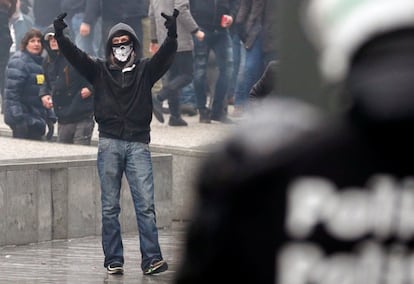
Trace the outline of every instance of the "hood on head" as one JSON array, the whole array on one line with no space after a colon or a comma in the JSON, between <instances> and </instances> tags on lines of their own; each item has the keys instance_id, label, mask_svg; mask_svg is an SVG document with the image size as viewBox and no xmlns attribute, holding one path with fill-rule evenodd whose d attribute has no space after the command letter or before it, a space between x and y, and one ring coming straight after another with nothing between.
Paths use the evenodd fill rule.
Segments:
<instances>
[{"instance_id":1,"label":"hood on head","mask_svg":"<svg viewBox=\"0 0 414 284\"><path fill-rule=\"evenodd\" d=\"M105 57L108 59L112 53L112 38L116 35L114 34L119 35L120 33L119 34L120 31L124 32L129 35L131 40L133 43L133 48L135 53L138 54L141 48L141 45L139 40L134 30L128 25L124 23L119 23L117 24L111 28L108 34L106 48L105 53Z\"/></svg>"}]
</instances>

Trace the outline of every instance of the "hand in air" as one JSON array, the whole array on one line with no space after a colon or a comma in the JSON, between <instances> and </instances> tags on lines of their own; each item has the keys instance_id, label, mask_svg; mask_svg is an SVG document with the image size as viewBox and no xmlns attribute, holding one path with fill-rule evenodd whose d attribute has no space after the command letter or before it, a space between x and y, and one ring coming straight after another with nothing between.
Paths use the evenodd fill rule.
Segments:
<instances>
[{"instance_id":1,"label":"hand in air","mask_svg":"<svg viewBox=\"0 0 414 284\"><path fill-rule=\"evenodd\" d=\"M167 34L169 37L173 37L176 38L177 36L177 30L176 19L179 14L179 11L176 9L174 9L173 15L166 15L165 13L161 13L161 16L165 18L166 19L164 24L167 30L168 30Z\"/></svg>"},{"instance_id":2,"label":"hand in air","mask_svg":"<svg viewBox=\"0 0 414 284\"><path fill-rule=\"evenodd\" d=\"M64 19L67 15L67 13L63 13L56 17L57 18L53 21L53 25L55 30L55 37L58 37L62 35L63 34L63 30L67 27L67 25L64 21Z\"/></svg>"}]
</instances>

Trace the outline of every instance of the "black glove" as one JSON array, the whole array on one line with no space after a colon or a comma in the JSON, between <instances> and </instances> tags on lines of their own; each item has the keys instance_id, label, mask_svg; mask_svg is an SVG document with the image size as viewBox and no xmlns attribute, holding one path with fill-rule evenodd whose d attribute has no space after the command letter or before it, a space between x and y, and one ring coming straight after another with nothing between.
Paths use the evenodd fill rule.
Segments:
<instances>
[{"instance_id":1,"label":"black glove","mask_svg":"<svg viewBox=\"0 0 414 284\"><path fill-rule=\"evenodd\" d=\"M63 31L67 26L67 25L64 21L65 16L66 18L67 13L62 13L55 19L53 23L55 31L55 37L58 37L63 35Z\"/></svg>"},{"instance_id":2,"label":"black glove","mask_svg":"<svg viewBox=\"0 0 414 284\"><path fill-rule=\"evenodd\" d=\"M168 30L167 34L169 38L170 37L177 38L177 30L176 19L179 14L179 11L176 9L175 8L172 16L166 15L166 14L162 12L161 15L161 16L165 18L166 20L164 24L167 30Z\"/></svg>"}]
</instances>

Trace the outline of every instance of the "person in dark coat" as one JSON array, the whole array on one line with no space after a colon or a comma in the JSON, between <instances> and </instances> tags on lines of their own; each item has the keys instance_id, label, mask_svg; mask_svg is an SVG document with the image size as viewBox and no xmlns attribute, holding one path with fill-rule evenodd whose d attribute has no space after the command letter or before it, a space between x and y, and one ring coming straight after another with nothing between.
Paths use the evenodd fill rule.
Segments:
<instances>
[{"instance_id":1,"label":"person in dark coat","mask_svg":"<svg viewBox=\"0 0 414 284\"><path fill-rule=\"evenodd\" d=\"M204 38L204 33L198 27L190 12L188 0L173 0L169 1L159 0L152 0L150 4L150 8L149 12L151 37L150 50L153 54L158 48L158 42L162 42L166 36L166 32L163 23L163 19L159 11L178 9L180 12L180 17L177 22L178 34L178 47L174 62L170 69L162 79L162 88L153 99L154 113L155 117L162 123L164 122L162 111L162 102L167 99L170 112L170 118L168 124L171 126L187 126L187 122L181 118L181 114L180 99L182 88L191 83L193 76L193 40L192 35L198 38Z\"/></svg>"},{"instance_id":2,"label":"person in dark coat","mask_svg":"<svg viewBox=\"0 0 414 284\"><path fill-rule=\"evenodd\" d=\"M120 193L122 178L125 173L132 194L139 231L142 272L146 275L162 272L168 269L167 262L163 259L159 243L156 222L154 199L154 186L151 157L149 148L150 138L150 125L152 118L152 87L167 71L173 62L177 49L176 19L179 10L175 10L172 16L163 14L165 21L165 26L168 30L167 36L157 52L150 58L140 58L141 44L134 30L127 24L119 23L112 27L108 35L105 52L105 59L93 59L74 45L63 33L66 24L63 19L65 14L58 16L54 22L55 36L61 51L71 65L87 79L94 86L94 114L99 127L99 136L97 166L101 184L102 218L102 244L105 257L104 264L109 274L123 274L124 257L121 233L121 227L118 219L120 212Z\"/></svg>"},{"instance_id":3,"label":"person in dark coat","mask_svg":"<svg viewBox=\"0 0 414 284\"><path fill-rule=\"evenodd\" d=\"M43 37L44 47L47 52L47 56L43 61L43 69L45 73L45 82L41 87L39 95L45 108L54 110L58 120L58 142L74 144L90 145L94 126L93 113L93 106L92 85L72 67L61 53L54 35L54 30L53 26L49 26ZM65 28L65 34L69 36L69 30Z\"/></svg>"},{"instance_id":4,"label":"person in dark coat","mask_svg":"<svg viewBox=\"0 0 414 284\"><path fill-rule=\"evenodd\" d=\"M198 26L206 34L201 41L199 38L194 37L194 75L193 84L197 99L197 107L199 111L199 123L211 123L212 120L224 123L232 123L227 114L226 95L233 68L233 62L232 45L229 30L235 20L239 5L241 0L224 0L220 1L212 0L190 0L190 11ZM215 63L219 71L218 78L214 88L214 95L210 110L207 106L207 69L210 51L213 51L215 55Z\"/></svg>"},{"instance_id":5,"label":"person in dark coat","mask_svg":"<svg viewBox=\"0 0 414 284\"><path fill-rule=\"evenodd\" d=\"M16 0L0 0L0 60L0 92L2 100L1 112L3 113L4 85L5 76L4 72L9 58L10 52L10 48L13 42L10 32L9 25L9 20L16 11Z\"/></svg>"},{"instance_id":6,"label":"person in dark coat","mask_svg":"<svg viewBox=\"0 0 414 284\"><path fill-rule=\"evenodd\" d=\"M60 13L61 9L61 0L34 0L33 2L33 6L34 26L35 28L43 32L52 22L55 16L56 15Z\"/></svg>"},{"instance_id":7,"label":"person in dark coat","mask_svg":"<svg viewBox=\"0 0 414 284\"><path fill-rule=\"evenodd\" d=\"M149 0L106 0L94 1L92 5L96 5L93 9L101 12L102 26L102 38L101 45L102 53L105 54L105 40L107 37L110 29L116 24L120 22L124 23L132 27L134 31L137 35L140 40L143 41L143 32L142 19L148 16L149 4ZM140 57L143 56L142 50L138 51L141 52Z\"/></svg>"},{"instance_id":8,"label":"person in dark coat","mask_svg":"<svg viewBox=\"0 0 414 284\"><path fill-rule=\"evenodd\" d=\"M244 53L245 58L244 63L241 68L235 92L235 110L238 115L242 114L248 105L249 92L253 85L260 77L270 60L276 60L277 32L275 28L277 13L276 0L241 0L240 8L236 20L236 24L240 38L243 43Z\"/></svg>"},{"instance_id":9,"label":"person in dark coat","mask_svg":"<svg viewBox=\"0 0 414 284\"><path fill-rule=\"evenodd\" d=\"M96 25L101 12L99 6L101 0L61 0L61 10L68 13L68 17L67 21L69 25L70 31L73 33L73 37L77 46L89 54L95 57L94 43L96 35L95 34L95 25Z\"/></svg>"},{"instance_id":10,"label":"person in dark coat","mask_svg":"<svg viewBox=\"0 0 414 284\"><path fill-rule=\"evenodd\" d=\"M5 57L7 58L9 54L9 50L12 43L12 39L10 33L9 24L9 20L15 12L16 10L16 1L18 0L0 0L0 39L2 44L0 46L0 58L3 62Z\"/></svg>"},{"instance_id":11,"label":"person in dark coat","mask_svg":"<svg viewBox=\"0 0 414 284\"><path fill-rule=\"evenodd\" d=\"M52 110L48 110L44 108L39 97L39 90L44 81L44 77L41 54L43 50L41 40L42 35L40 31L33 29L28 31L22 40L21 46L21 50L12 55L7 66L6 73L5 103L4 118L6 124L9 125L13 132L13 137L18 138L41 140L46 131L46 125L56 122L56 118Z\"/></svg>"}]
</instances>

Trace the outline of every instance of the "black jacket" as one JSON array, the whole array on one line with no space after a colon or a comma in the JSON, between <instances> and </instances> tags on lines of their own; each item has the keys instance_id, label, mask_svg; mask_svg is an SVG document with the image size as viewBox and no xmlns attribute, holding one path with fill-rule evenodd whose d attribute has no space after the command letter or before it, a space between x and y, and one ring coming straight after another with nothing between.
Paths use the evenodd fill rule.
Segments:
<instances>
[{"instance_id":1,"label":"black jacket","mask_svg":"<svg viewBox=\"0 0 414 284\"><path fill-rule=\"evenodd\" d=\"M43 61L43 69L45 73L45 83L41 86L39 96L52 95L55 113L58 118L59 123L74 123L92 117L93 113L93 96L83 99L81 96L81 90L86 87L93 92L93 86L77 71L73 67L59 51L52 51L49 46L49 42L45 41L42 43L48 54ZM48 27L49 31L54 31L53 27Z\"/></svg>"},{"instance_id":2,"label":"black jacket","mask_svg":"<svg viewBox=\"0 0 414 284\"><path fill-rule=\"evenodd\" d=\"M223 29L221 26L221 18L223 14L231 15L235 21L240 4L240 0L190 0L190 9L191 13L199 26L203 29L210 30Z\"/></svg>"},{"instance_id":3,"label":"black jacket","mask_svg":"<svg viewBox=\"0 0 414 284\"><path fill-rule=\"evenodd\" d=\"M95 4L96 9L101 9L101 13L103 21L119 22L126 18L135 17L145 17L148 15L149 5L149 1L147 0L102 0Z\"/></svg>"},{"instance_id":4,"label":"black jacket","mask_svg":"<svg viewBox=\"0 0 414 284\"><path fill-rule=\"evenodd\" d=\"M175 38L167 37L157 53L152 58L137 58L132 66L123 70L112 63L111 41L115 32L122 30L130 34L134 44L135 53L139 52L140 44L135 33L131 27L120 22L112 28L108 37L106 53L106 60L93 59L79 49L65 36L56 36L61 51L72 65L93 84L95 92L94 101L95 119L99 126L99 136L145 143L150 143L150 125L152 118L152 97L151 90L155 82L162 77L172 64L177 48L177 42Z\"/></svg>"},{"instance_id":5,"label":"black jacket","mask_svg":"<svg viewBox=\"0 0 414 284\"><path fill-rule=\"evenodd\" d=\"M60 13L61 9L60 5L60 1L54 0L35 0L33 6L33 12L36 26L45 27L49 26L52 22L55 17Z\"/></svg>"}]
</instances>

